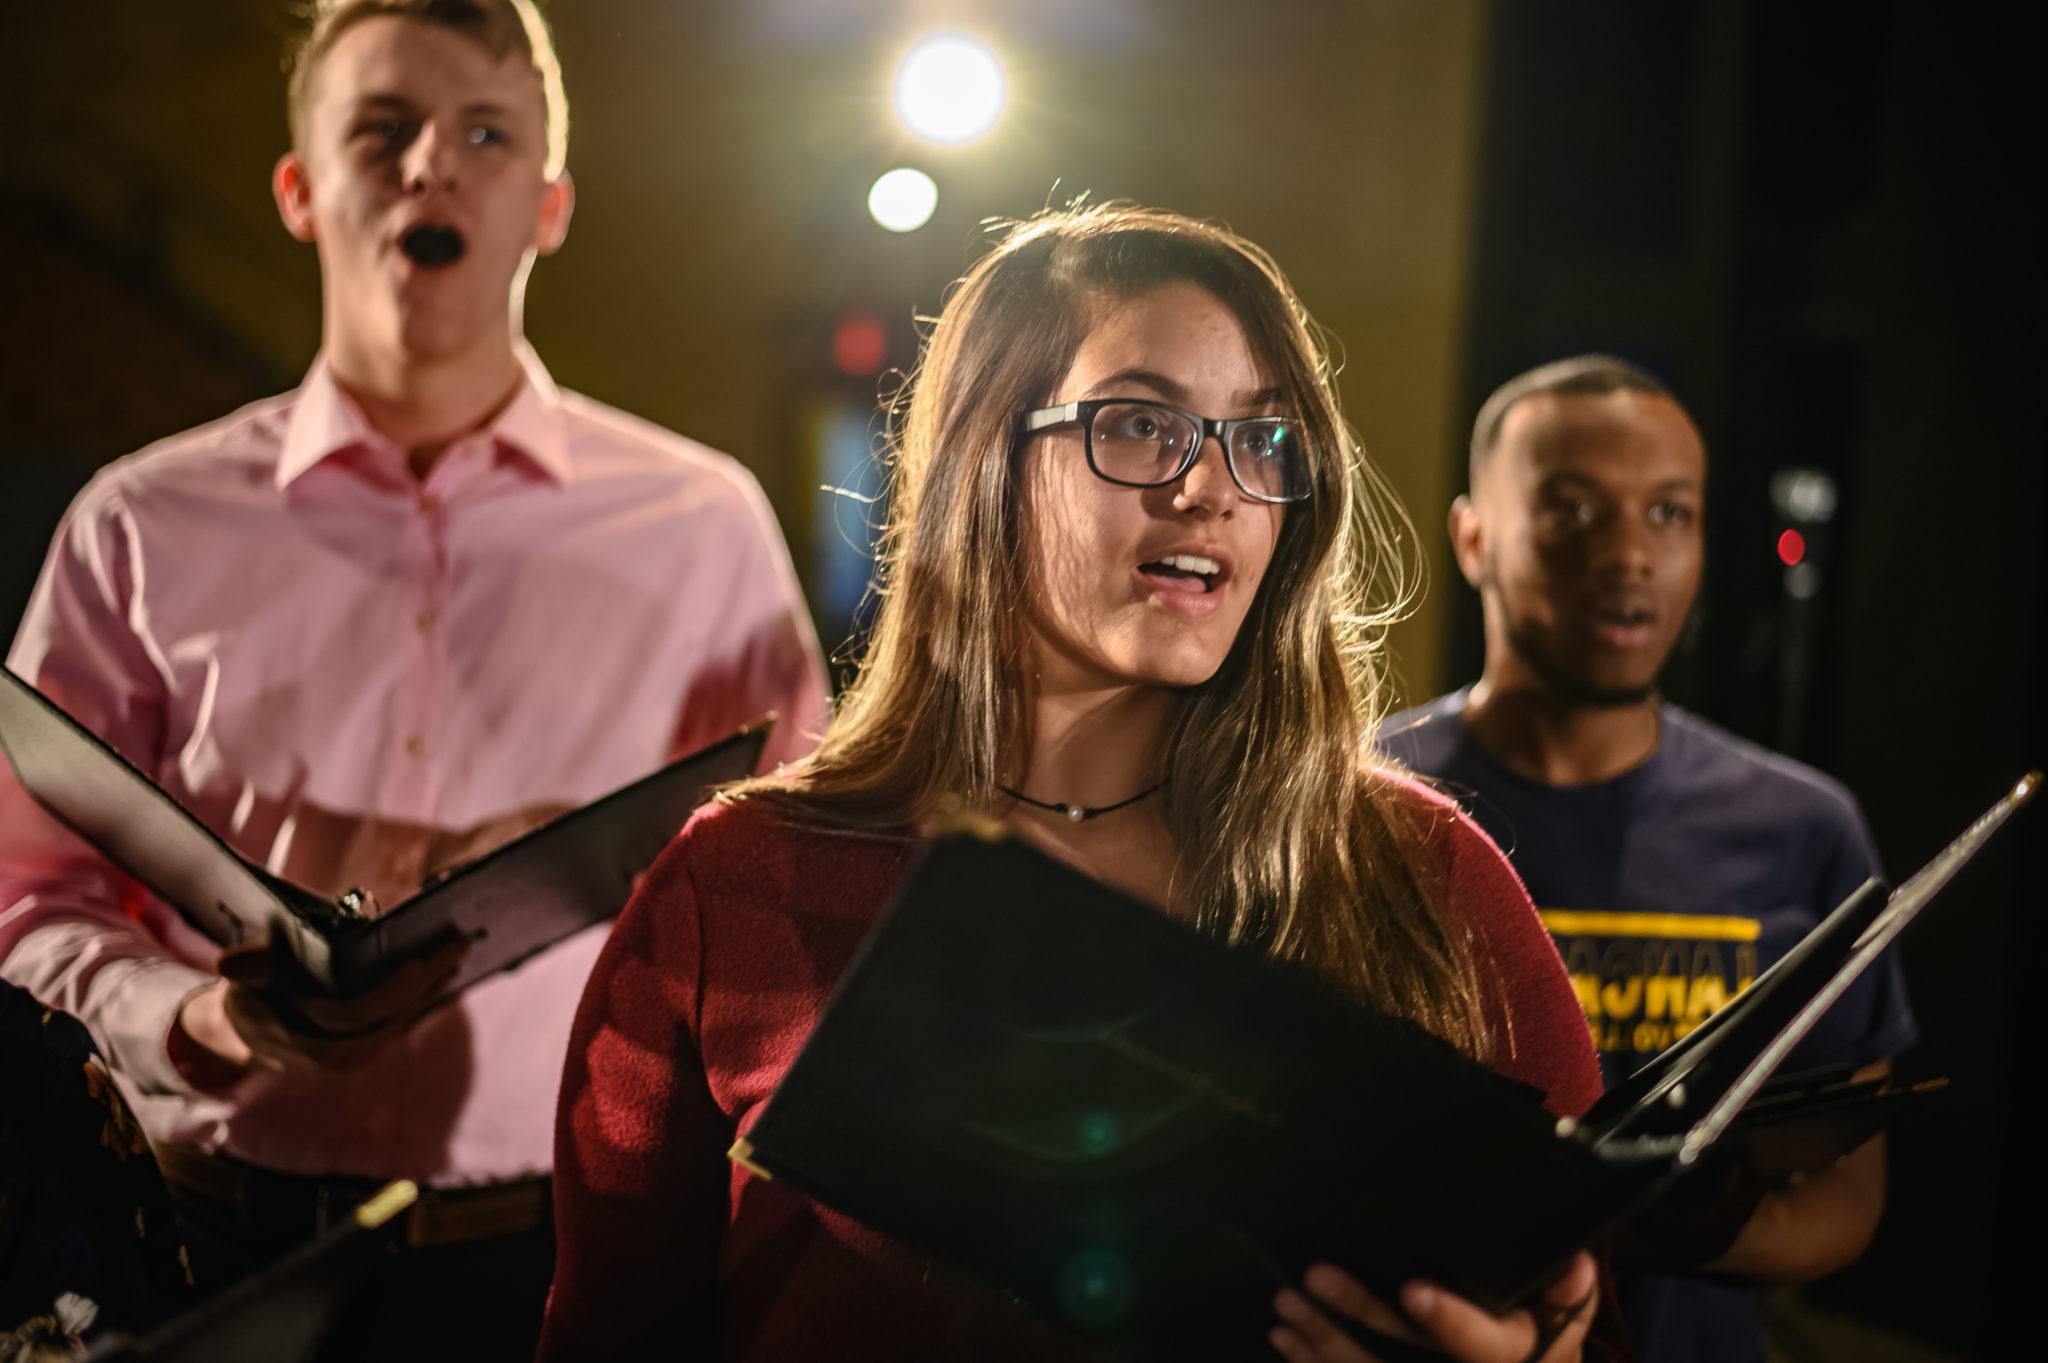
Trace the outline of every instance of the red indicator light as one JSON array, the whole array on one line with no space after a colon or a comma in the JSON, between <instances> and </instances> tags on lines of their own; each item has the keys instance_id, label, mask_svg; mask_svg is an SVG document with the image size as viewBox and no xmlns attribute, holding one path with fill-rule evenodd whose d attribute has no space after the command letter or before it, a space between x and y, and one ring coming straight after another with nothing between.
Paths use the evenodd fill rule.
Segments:
<instances>
[{"instance_id":1,"label":"red indicator light","mask_svg":"<svg viewBox=\"0 0 2048 1363\"><path fill-rule=\"evenodd\" d=\"M1782 563L1788 567L1799 564L1805 556L1806 544L1803 536L1798 530L1789 528L1782 532L1777 541L1777 553Z\"/></svg>"},{"instance_id":2,"label":"red indicator light","mask_svg":"<svg viewBox=\"0 0 2048 1363\"><path fill-rule=\"evenodd\" d=\"M856 314L846 317L835 330L832 345L834 363L843 373L857 377L872 375L881 369L887 354L887 338L882 323L872 316Z\"/></svg>"}]
</instances>

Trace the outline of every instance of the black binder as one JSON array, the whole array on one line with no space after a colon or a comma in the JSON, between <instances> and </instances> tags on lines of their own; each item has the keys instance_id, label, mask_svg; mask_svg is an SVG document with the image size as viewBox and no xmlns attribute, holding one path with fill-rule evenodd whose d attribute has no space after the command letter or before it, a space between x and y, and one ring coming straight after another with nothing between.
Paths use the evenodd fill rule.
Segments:
<instances>
[{"instance_id":1,"label":"black binder","mask_svg":"<svg viewBox=\"0 0 2048 1363\"><path fill-rule=\"evenodd\" d=\"M385 1186L361 1205L348 1220L287 1253L275 1264L249 1275L143 1338L106 1332L91 1339L85 1363L302 1363L313 1358L349 1297L360 1284L375 1258L398 1241L404 1213L418 1200L417 1186L403 1179Z\"/></svg>"},{"instance_id":2,"label":"black binder","mask_svg":"<svg viewBox=\"0 0 2048 1363\"><path fill-rule=\"evenodd\" d=\"M2032 791L2032 776L1895 894L1867 885L1727 1008L1575 1121L1552 1119L1532 1090L1501 1078L1413 1025L1349 1004L1298 972L1253 952L1232 949L1011 839L957 832L931 842L892 911L869 936L800 1056L732 1156L740 1164L971 1273L1126 1357L1256 1357L1272 1324L1271 1296L1319 1260L1337 1263L1383 1294L1410 1277L1429 1277L1494 1310L1518 1303L1618 1219L1656 1199L1724 1136L1817 1017ZM1777 1121L1811 1099L1778 1095Z\"/></svg>"},{"instance_id":3,"label":"black binder","mask_svg":"<svg viewBox=\"0 0 2048 1363\"><path fill-rule=\"evenodd\" d=\"M270 938L286 948L316 986L341 996L363 988L409 957L426 954L456 935L472 942L444 996L518 962L624 906L633 879L647 867L716 784L742 778L757 766L772 717L523 834L495 850L437 874L419 893L375 916L363 912L353 891L332 900L268 872L233 849L124 758L12 672L0 669L0 747L30 796L224 947Z\"/></svg>"}]
</instances>

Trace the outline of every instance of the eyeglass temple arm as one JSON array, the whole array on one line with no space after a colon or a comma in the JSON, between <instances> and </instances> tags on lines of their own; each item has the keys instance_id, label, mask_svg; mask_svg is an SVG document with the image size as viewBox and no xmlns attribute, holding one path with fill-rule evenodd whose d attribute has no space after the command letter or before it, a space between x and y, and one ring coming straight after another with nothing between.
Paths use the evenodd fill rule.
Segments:
<instances>
[{"instance_id":1,"label":"eyeglass temple arm","mask_svg":"<svg viewBox=\"0 0 2048 1363\"><path fill-rule=\"evenodd\" d=\"M1080 402L1075 402L1060 406L1026 412L1020 419L1020 429L1026 434L1073 422L1079 419Z\"/></svg>"}]
</instances>

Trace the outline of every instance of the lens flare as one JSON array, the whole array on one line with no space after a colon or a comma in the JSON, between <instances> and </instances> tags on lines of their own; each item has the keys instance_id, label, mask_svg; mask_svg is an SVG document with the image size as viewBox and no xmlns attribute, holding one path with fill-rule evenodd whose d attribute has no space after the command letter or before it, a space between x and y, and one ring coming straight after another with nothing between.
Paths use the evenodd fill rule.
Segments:
<instances>
[{"instance_id":1,"label":"lens flare","mask_svg":"<svg viewBox=\"0 0 2048 1363\"><path fill-rule=\"evenodd\" d=\"M906 127L919 136L943 144L961 144L987 133L1001 112L1006 98L1006 81L1001 64L986 45L960 34L943 34L926 39L910 50L897 70L894 90L895 108Z\"/></svg>"},{"instance_id":2,"label":"lens flare","mask_svg":"<svg viewBox=\"0 0 2048 1363\"><path fill-rule=\"evenodd\" d=\"M938 188L930 176L916 169L904 167L890 170L878 178L869 191L867 202L869 213L879 225L892 232L907 233L922 227L933 216L938 200Z\"/></svg>"}]
</instances>

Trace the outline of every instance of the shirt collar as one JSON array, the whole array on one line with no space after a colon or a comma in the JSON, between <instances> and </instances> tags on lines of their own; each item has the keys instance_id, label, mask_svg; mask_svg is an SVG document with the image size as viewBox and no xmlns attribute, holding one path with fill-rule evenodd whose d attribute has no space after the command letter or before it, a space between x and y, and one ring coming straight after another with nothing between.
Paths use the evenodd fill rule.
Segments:
<instances>
[{"instance_id":1,"label":"shirt collar","mask_svg":"<svg viewBox=\"0 0 2048 1363\"><path fill-rule=\"evenodd\" d=\"M371 426L358 404L340 388L323 356L317 357L295 396L275 472L275 485L282 489L328 457L359 446L390 443ZM573 475L560 392L531 348L521 343L515 353L524 378L512 399L482 434L520 453L557 482L568 483Z\"/></svg>"}]
</instances>

